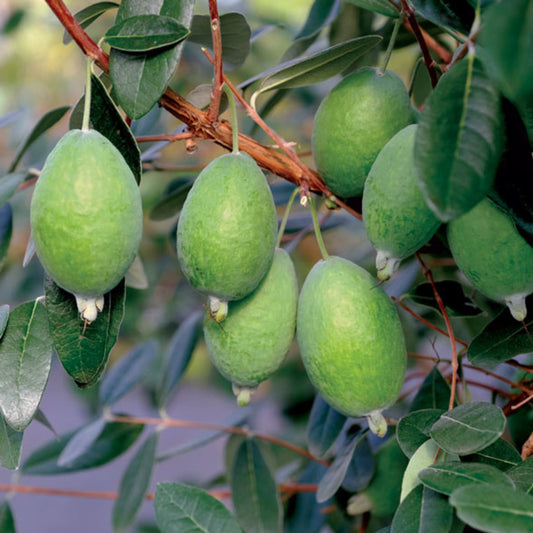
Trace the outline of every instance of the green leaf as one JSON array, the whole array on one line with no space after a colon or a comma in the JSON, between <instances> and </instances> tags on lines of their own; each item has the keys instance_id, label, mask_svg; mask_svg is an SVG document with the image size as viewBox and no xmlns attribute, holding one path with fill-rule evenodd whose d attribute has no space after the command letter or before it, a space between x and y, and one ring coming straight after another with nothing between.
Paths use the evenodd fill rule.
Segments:
<instances>
[{"instance_id":1,"label":"green leaf","mask_svg":"<svg viewBox=\"0 0 533 533\"><path fill-rule=\"evenodd\" d=\"M449 406L451 390L449 385L440 372L436 364L425 378L416 395L410 407L410 412L426 409L436 409L447 410Z\"/></svg>"},{"instance_id":2,"label":"green leaf","mask_svg":"<svg viewBox=\"0 0 533 533\"><path fill-rule=\"evenodd\" d=\"M63 366L79 387L91 386L98 380L104 370L109 354L116 341L124 313L125 301L125 295L124 282L122 281L111 291L104 296L104 307L95 320L89 324L85 324L80 318L75 299L72 295L55 284L51 278L47 276L45 282L46 309L55 348Z\"/></svg>"},{"instance_id":3,"label":"green leaf","mask_svg":"<svg viewBox=\"0 0 533 533\"><path fill-rule=\"evenodd\" d=\"M150 339L135 347L118 361L104 376L99 388L99 394L100 400L104 405L109 406L116 402L140 382L146 375L153 363L158 352L158 342L152 339Z\"/></svg>"},{"instance_id":4,"label":"green leaf","mask_svg":"<svg viewBox=\"0 0 533 533\"><path fill-rule=\"evenodd\" d=\"M9 312L10 310L9 305L5 304L0 306L0 338L2 337L5 331L9 317Z\"/></svg>"},{"instance_id":5,"label":"green leaf","mask_svg":"<svg viewBox=\"0 0 533 533\"><path fill-rule=\"evenodd\" d=\"M105 428L106 424L105 420L103 418L99 418L94 421L84 426L75 432L61 452L58 458L57 463L59 467L69 467L89 452L94 444Z\"/></svg>"},{"instance_id":6,"label":"green leaf","mask_svg":"<svg viewBox=\"0 0 533 533\"><path fill-rule=\"evenodd\" d=\"M62 106L51 110L41 117L41 118L35 126L30 134L25 141L15 157L9 168L8 173L12 173L30 146L44 133L58 122L70 108L70 106Z\"/></svg>"},{"instance_id":7,"label":"green leaf","mask_svg":"<svg viewBox=\"0 0 533 533\"><path fill-rule=\"evenodd\" d=\"M449 316L456 317L462 317L475 316L481 314L482 310L477 307L470 298L466 296L460 283L449 280L435 282L435 285ZM441 313L439 305L434 294L432 285L429 283L423 283L414 288L414 289L402 297L409 298L418 304L431 308Z\"/></svg>"},{"instance_id":8,"label":"green leaf","mask_svg":"<svg viewBox=\"0 0 533 533\"><path fill-rule=\"evenodd\" d=\"M474 338L468 348L467 355L470 362L474 365L488 370L492 370L501 363L523 353L533 353L533 339L530 333L533 323L533 317L527 317L524 324L517 322L505 309ZM532 298L527 298L528 308L531 309L533 304Z\"/></svg>"},{"instance_id":9,"label":"green leaf","mask_svg":"<svg viewBox=\"0 0 533 533\"><path fill-rule=\"evenodd\" d=\"M443 464L432 465L423 470L419 473L419 477L424 485L436 491L449 496L456 489L467 484L478 483L506 485L508 490L514 490L515 486L511 478L498 469L489 465L481 463L471 463L452 462Z\"/></svg>"},{"instance_id":10,"label":"green leaf","mask_svg":"<svg viewBox=\"0 0 533 533\"><path fill-rule=\"evenodd\" d=\"M12 470L18 469L19 465L22 444L23 432L17 431L10 427L6 422L2 416L0 416L0 464L5 468ZM0 526L0 531L4 531ZM0 525L2 522L0 518Z\"/></svg>"},{"instance_id":11,"label":"green leaf","mask_svg":"<svg viewBox=\"0 0 533 533\"><path fill-rule=\"evenodd\" d=\"M421 485L419 485L410 492L408 496L404 499L398 508L394 516L391 527L391 533L449 533L453 522L453 510L448 504L447 499L441 495Z\"/></svg>"},{"instance_id":12,"label":"green leaf","mask_svg":"<svg viewBox=\"0 0 533 533\"><path fill-rule=\"evenodd\" d=\"M260 94L274 89L293 88L311 85L328 79L340 73L357 59L373 48L381 41L381 37L374 35L370 35L349 40L305 57L292 60L281 64L262 75L262 81L252 97L252 101Z\"/></svg>"},{"instance_id":13,"label":"green leaf","mask_svg":"<svg viewBox=\"0 0 533 533\"><path fill-rule=\"evenodd\" d=\"M459 518L472 527L491 533L530 533L533 529L533 496L517 491L509 490L508 486L468 485L455 490L450 497L450 503L455 507Z\"/></svg>"},{"instance_id":14,"label":"green leaf","mask_svg":"<svg viewBox=\"0 0 533 533\"><path fill-rule=\"evenodd\" d=\"M412 412L400 419L397 429L397 438L401 448L407 457L411 457L422 444L430 438L430 430L432 426L440 417L445 409L423 409Z\"/></svg>"},{"instance_id":15,"label":"green leaf","mask_svg":"<svg viewBox=\"0 0 533 533\"><path fill-rule=\"evenodd\" d=\"M457 63L444 75L431 95L421 114L415 140L415 161L420 184L427 203L441 220L449 221L468 211L486 195L493 181L502 150L503 126L499 93L492 84L472 54L465 59Z\"/></svg>"},{"instance_id":16,"label":"green leaf","mask_svg":"<svg viewBox=\"0 0 533 533\"><path fill-rule=\"evenodd\" d=\"M12 210L10 203L5 203L0 209L0 267L6 257L11 240L12 234L12 225L13 221Z\"/></svg>"},{"instance_id":17,"label":"green leaf","mask_svg":"<svg viewBox=\"0 0 533 533\"><path fill-rule=\"evenodd\" d=\"M345 490L352 493L356 493L367 487L375 472L374 455L368 438L362 438L358 443L353 454L341 486Z\"/></svg>"},{"instance_id":18,"label":"green leaf","mask_svg":"<svg viewBox=\"0 0 533 533\"><path fill-rule=\"evenodd\" d=\"M110 50L110 73L119 104L132 119L138 119L150 111L164 92L178 64L184 42L161 52L152 52L132 54L115 49ZM147 2L143 0L124 0L119 9L116 20L117 24L130 17L141 15L160 15L171 17L184 26L188 28L191 22L194 0L183 0L179 2L172 0L160 0L156 2Z\"/></svg>"},{"instance_id":19,"label":"green leaf","mask_svg":"<svg viewBox=\"0 0 533 533\"><path fill-rule=\"evenodd\" d=\"M202 331L203 311L197 311L190 314L180 325L178 329L170 341L161 370L161 379L157 391L158 406L163 408L172 395L175 388L186 369L189 363L201 332Z\"/></svg>"},{"instance_id":20,"label":"green leaf","mask_svg":"<svg viewBox=\"0 0 533 533\"><path fill-rule=\"evenodd\" d=\"M398 18L400 14L400 10L392 6L390 0L346 0L347 2L367 10L394 18Z\"/></svg>"},{"instance_id":21,"label":"green leaf","mask_svg":"<svg viewBox=\"0 0 533 533\"><path fill-rule=\"evenodd\" d=\"M509 469L507 474L513 481L518 489L529 494L533 495L533 455L526 460Z\"/></svg>"},{"instance_id":22,"label":"green leaf","mask_svg":"<svg viewBox=\"0 0 533 533\"><path fill-rule=\"evenodd\" d=\"M91 79L91 99L90 122L91 127L98 131L108 139L121 153L134 175L137 183L140 183L142 170L140 149L130 128L125 122L121 113L111 98L102 79L92 74ZM71 129L82 127L84 95L76 105L71 115L70 124Z\"/></svg>"},{"instance_id":23,"label":"green leaf","mask_svg":"<svg viewBox=\"0 0 533 533\"><path fill-rule=\"evenodd\" d=\"M32 453L21 466L21 473L29 475L51 475L67 473L97 467L107 463L124 453L139 437L144 427L142 424L137 424L118 422L108 422L98 437L85 454L81 455L74 461L67 465L59 466L58 459L64 449L71 439L81 428L66 434L57 439L53 439Z\"/></svg>"},{"instance_id":24,"label":"green leaf","mask_svg":"<svg viewBox=\"0 0 533 533\"><path fill-rule=\"evenodd\" d=\"M528 96L533 96L533 58L531 52L533 48L533 6L529 0L515 0L511 2L500 2L496 3L488 9L479 36L480 56L490 76L509 99L515 101Z\"/></svg>"},{"instance_id":25,"label":"green leaf","mask_svg":"<svg viewBox=\"0 0 533 533\"><path fill-rule=\"evenodd\" d=\"M164 220L172 217L179 213L194 182L193 178L185 177L175 179L167 186L161 198L152 209L149 215L150 219L157 221Z\"/></svg>"},{"instance_id":26,"label":"green leaf","mask_svg":"<svg viewBox=\"0 0 533 533\"><path fill-rule=\"evenodd\" d=\"M118 496L113 505L112 521L115 532L126 532L134 522L148 490L155 460L158 438L158 433L154 431L145 441L134 456L128 465L121 479Z\"/></svg>"},{"instance_id":27,"label":"green leaf","mask_svg":"<svg viewBox=\"0 0 533 533\"><path fill-rule=\"evenodd\" d=\"M186 38L190 30L173 18L160 15L151 15L149 14L130 17L123 20L109 29L104 37L105 41L113 48L127 52L146 52L164 49L181 41Z\"/></svg>"},{"instance_id":28,"label":"green leaf","mask_svg":"<svg viewBox=\"0 0 533 533\"><path fill-rule=\"evenodd\" d=\"M159 483L156 490L154 504L157 523L162 533L217 533L242 533L242 530L233 516L223 504L203 490L199 488L177 483Z\"/></svg>"},{"instance_id":29,"label":"green leaf","mask_svg":"<svg viewBox=\"0 0 533 533\"><path fill-rule=\"evenodd\" d=\"M507 471L512 467L521 463L522 460L520 455L514 446L502 438L498 438L495 442L474 454L462 456L460 460L464 461L479 462L493 466L503 471Z\"/></svg>"},{"instance_id":30,"label":"green leaf","mask_svg":"<svg viewBox=\"0 0 533 533\"><path fill-rule=\"evenodd\" d=\"M118 8L120 4L109 1L102 1L88 6L77 12L74 16L75 20L79 23L81 27L85 29L109 9ZM63 44L68 44L73 40L69 33L66 30L63 35Z\"/></svg>"},{"instance_id":31,"label":"green leaf","mask_svg":"<svg viewBox=\"0 0 533 533\"><path fill-rule=\"evenodd\" d=\"M0 530L3 533L16 533L15 524L14 518L8 501L3 501L0 505Z\"/></svg>"},{"instance_id":32,"label":"green leaf","mask_svg":"<svg viewBox=\"0 0 533 533\"><path fill-rule=\"evenodd\" d=\"M333 408L318 394L315 397L308 421L307 430L307 441L310 452L315 456L320 457L324 456L331 447L339 435L346 420L346 416L342 415Z\"/></svg>"},{"instance_id":33,"label":"green leaf","mask_svg":"<svg viewBox=\"0 0 533 533\"><path fill-rule=\"evenodd\" d=\"M243 529L248 533L280 533L282 529L282 508L276 483L259 447L253 438L246 438L241 444L237 450L231 475L231 481L232 499L236 515Z\"/></svg>"},{"instance_id":34,"label":"green leaf","mask_svg":"<svg viewBox=\"0 0 533 533\"><path fill-rule=\"evenodd\" d=\"M245 17L239 13L227 13L220 16L220 26L222 46L222 59L225 67L229 64L233 69L239 68L245 61L249 53L250 47L251 30ZM212 41L211 24L209 15L195 15L192 20L191 27L191 32L187 41L193 42L212 49Z\"/></svg>"},{"instance_id":35,"label":"green leaf","mask_svg":"<svg viewBox=\"0 0 533 533\"><path fill-rule=\"evenodd\" d=\"M462 0L411 0L418 14L440 26L447 26L456 29L465 34L468 34L473 23L475 12L472 6Z\"/></svg>"},{"instance_id":36,"label":"green leaf","mask_svg":"<svg viewBox=\"0 0 533 533\"><path fill-rule=\"evenodd\" d=\"M0 343L0 408L7 423L15 430L21 431L30 423L38 407L48 379L53 352L52 340L50 334L45 310L42 304L37 301L20 304L11 312L6 329Z\"/></svg>"},{"instance_id":37,"label":"green leaf","mask_svg":"<svg viewBox=\"0 0 533 533\"><path fill-rule=\"evenodd\" d=\"M459 455L467 455L481 450L496 441L505 430L505 417L501 409L495 405L484 402L470 402L459 406L443 414L440 418L432 427L430 433L439 446L449 453L455 453Z\"/></svg>"},{"instance_id":38,"label":"green leaf","mask_svg":"<svg viewBox=\"0 0 533 533\"><path fill-rule=\"evenodd\" d=\"M22 184L27 178L31 177L35 177L35 175L27 171L17 171L4 175L0 177L0 206L4 205L15 193L20 184Z\"/></svg>"}]
</instances>

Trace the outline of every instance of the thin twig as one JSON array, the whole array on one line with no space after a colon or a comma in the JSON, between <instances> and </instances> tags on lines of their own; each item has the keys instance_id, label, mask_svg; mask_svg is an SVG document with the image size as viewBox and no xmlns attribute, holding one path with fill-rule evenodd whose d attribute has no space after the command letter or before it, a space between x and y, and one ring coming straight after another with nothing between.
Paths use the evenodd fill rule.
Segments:
<instances>
[{"instance_id":1,"label":"thin twig","mask_svg":"<svg viewBox=\"0 0 533 533\"><path fill-rule=\"evenodd\" d=\"M164 134L152 135L140 136L136 137L136 143L152 142L156 142L165 141L172 142L194 138L192 132L182 132L175 134Z\"/></svg>"},{"instance_id":2,"label":"thin twig","mask_svg":"<svg viewBox=\"0 0 533 533\"><path fill-rule=\"evenodd\" d=\"M217 0L209 0L210 24L213 44L214 60L214 80L210 104L207 115L207 119L211 122L217 121L218 116L223 85L223 71L222 48L222 44L220 22L218 11Z\"/></svg>"}]
</instances>

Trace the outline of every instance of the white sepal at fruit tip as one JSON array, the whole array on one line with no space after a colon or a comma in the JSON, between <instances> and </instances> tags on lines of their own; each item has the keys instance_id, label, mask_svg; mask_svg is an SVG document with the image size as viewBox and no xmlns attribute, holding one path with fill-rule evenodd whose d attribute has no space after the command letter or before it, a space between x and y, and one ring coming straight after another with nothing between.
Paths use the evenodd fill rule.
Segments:
<instances>
[{"instance_id":1,"label":"white sepal at fruit tip","mask_svg":"<svg viewBox=\"0 0 533 533\"><path fill-rule=\"evenodd\" d=\"M220 299L214 296L209 296L208 299L210 313L214 320L218 323L222 322L227 316L228 312L228 302Z\"/></svg>"},{"instance_id":2,"label":"white sepal at fruit tip","mask_svg":"<svg viewBox=\"0 0 533 533\"><path fill-rule=\"evenodd\" d=\"M504 299L504 303L505 303L514 319L520 322L524 321L527 315L526 300L526 294L516 294Z\"/></svg>"},{"instance_id":3,"label":"white sepal at fruit tip","mask_svg":"<svg viewBox=\"0 0 533 533\"><path fill-rule=\"evenodd\" d=\"M252 394L256 391L257 387L242 387L232 383L232 388L233 392L237 399L237 403L240 407L244 407L248 405L250 401Z\"/></svg>"},{"instance_id":4,"label":"white sepal at fruit tip","mask_svg":"<svg viewBox=\"0 0 533 533\"><path fill-rule=\"evenodd\" d=\"M77 295L74 295L76 300L77 307L81 318L85 320L89 323L93 322L97 318L98 312L102 311L104 307L104 296L92 297L85 297Z\"/></svg>"},{"instance_id":5,"label":"white sepal at fruit tip","mask_svg":"<svg viewBox=\"0 0 533 533\"><path fill-rule=\"evenodd\" d=\"M364 513L372 511L374 504L366 494L365 492L361 492L352 496L348 501L348 504L346 510L347 514L354 516L360 515Z\"/></svg>"},{"instance_id":6,"label":"white sepal at fruit tip","mask_svg":"<svg viewBox=\"0 0 533 533\"><path fill-rule=\"evenodd\" d=\"M370 431L380 437L384 437L387 432L387 423L385 418L380 410L376 410L366 415Z\"/></svg>"},{"instance_id":7,"label":"white sepal at fruit tip","mask_svg":"<svg viewBox=\"0 0 533 533\"><path fill-rule=\"evenodd\" d=\"M393 257L388 253L378 249L376 257L376 263L377 275L378 279L382 281L386 281L390 279L397 271L400 265L401 259L397 257Z\"/></svg>"}]
</instances>

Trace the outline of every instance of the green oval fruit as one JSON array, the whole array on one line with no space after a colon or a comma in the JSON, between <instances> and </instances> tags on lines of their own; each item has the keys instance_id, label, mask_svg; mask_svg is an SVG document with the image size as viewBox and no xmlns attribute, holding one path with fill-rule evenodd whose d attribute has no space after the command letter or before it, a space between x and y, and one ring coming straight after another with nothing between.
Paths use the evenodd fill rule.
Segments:
<instances>
[{"instance_id":1,"label":"green oval fruit","mask_svg":"<svg viewBox=\"0 0 533 533\"><path fill-rule=\"evenodd\" d=\"M370 241L377 251L376 265L378 278L386 281L397 269L401 260L413 254L431 238L440 226L440 222L427 205L420 189L415 169L414 154L414 144L417 125L410 125L397 133L382 149L371 168L364 188L362 210L364 224Z\"/></svg>"},{"instance_id":2,"label":"green oval fruit","mask_svg":"<svg viewBox=\"0 0 533 533\"><path fill-rule=\"evenodd\" d=\"M506 304L515 320L523 321L527 313L525 298L533 292L533 249L518 232L511 217L486 197L470 211L449 223L447 230L449 244L454 260L461 271L477 290L489 298Z\"/></svg>"},{"instance_id":3,"label":"green oval fruit","mask_svg":"<svg viewBox=\"0 0 533 533\"><path fill-rule=\"evenodd\" d=\"M399 318L393 303L378 283L366 270L343 258L330 257L316 263L307 277L301 290L298 307L297 322L297 337L307 374L314 385L329 404L343 414L353 417L366 415L373 418L396 401L402 385L406 367L406 351L403 333Z\"/></svg>"},{"instance_id":4,"label":"green oval fruit","mask_svg":"<svg viewBox=\"0 0 533 533\"><path fill-rule=\"evenodd\" d=\"M366 177L378 153L392 136L401 129L413 122L414 118L407 91L401 79L392 70L381 73L378 69L367 67L359 70L348 76L337 85L322 102L314 118L312 137L312 151L317 168L329 189L336 195L343 197L361 196Z\"/></svg>"},{"instance_id":5,"label":"green oval fruit","mask_svg":"<svg viewBox=\"0 0 533 533\"><path fill-rule=\"evenodd\" d=\"M180 216L177 231L177 252L181 268L193 287L201 292L225 301L242 299L256 288L270 266L274 252L277 234L277 217L271 192L262 172L251 157L242 152L223 155L215 159L200 173L188 195Z\"/></svg>"},{"instance_id":6,"label":"green oval fruit","mask_svg":"<svg viewBox=\"0 0 533 533\"><path fill-rule=\"evenodd\" d=\"M215 322L207 311L204 327L205 341L213 362L219 371L233 383L240 404L248 403L250 391L277 370L283 361L294 337L298 292L297 281L293 265L288 253L281 249L276 249L270 270L256 289L245 298L228 304L229 310L228 315L222 325Z\"/></svg>"},{"instance_id":7,"label":"green oval fruit","mask_svg":"<svg viewBox=\"0 0 533 533\"><path fill-rule=\"evenodd\" d=\"M115 287L124 276L136 256L142 235L142 204L138 186L129 167L120 153L108 139L95 130L72 130L65 134L49 155L36 184L31 203L31 228L37 254L45 269L58 286L75 295L82 318L92 322L103 305L103 295Z\"/></svg>"}]
</instances>

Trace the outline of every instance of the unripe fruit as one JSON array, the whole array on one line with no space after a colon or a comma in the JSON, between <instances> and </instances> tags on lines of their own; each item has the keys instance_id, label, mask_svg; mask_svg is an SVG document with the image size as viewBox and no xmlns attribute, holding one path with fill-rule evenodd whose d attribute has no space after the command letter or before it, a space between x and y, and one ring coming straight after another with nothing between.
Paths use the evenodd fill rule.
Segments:
<instances>
[{"instance_id":1,"label":"unripe fruit","mask_svg":"<svg viewBox=\"0 0 533 533\"><path fill-rule=\"evenodd\" d=\"M397 269L401 260L413 254L431 238L440 226L440 222L427 205L420 189L415 169L414 154L414 144L417 125L409 125L396 134L382 149L371 168L364 188L362 209L363 219L369 240L377 251L376 265L378 279L387 280Z\"/></svg>"},{"instance_id":2,"label":"unripe fruit","mask_svg":"<svg viewBox=\"0 0 533 533\"><path fill-rule=\"evenodd\" d=\"M182 270L192 286L201 292L224 301L242 299L255 289L270 267L275 247L277 232L277 217L271 192L262 172L251 157L243 152L226 154L213 160L199 175L188 195L180 215L177 231L177 253Z\"/></svg>"},{"instance_id":3,"label":"unripe fruit","mask_svg":"<svg viewBox=\"0 0 533 533\"><path fill-rule=\"evenodd\" d=\"M366 177L378 153L392 136L414 120L408 94L402 81L392 70L381 73L378 69L367 67L359 70L348 76L337 85L322 102L314 118L312 137L312 151L317 168L329 189L336 195L343 197L361 196Z\"/></svg>"},{"instance_id":4,"label":"unripe fruit","mask_svg":"<svg viewBox=\"0 0 533 533\"><path fill-rule=\"evenodd\" d=\"M402 327L394 305L375 279L364 269L345 259L337 257L330 257L316 263L308 275L300 293L297 318L297 337L303 361L309 378L327 402L341 413L351 417L368 416L370 422L382 418L380 412L395 402L401 389L406 367L406 351ZM378 431L384 433L386 426Z\"/></svg>"},{"instance_id":5,"label":"unripe fruit","mask_svg":"<svg viewBox=\"0 0 533 533\"><path fill-rule=\"evenodd\" d=\"M448 241L453 257L459 268L476 289L489 298L506 304L515 320L523 321L527 313L525 298L533 292L533 249L518 232L510 216L486 197L471 210L448 224Z\"/></svg>"},{"instance_id":6,"label":"unripe fruit","mask_svg":"<svg viewBox=\"0 0 533 533\"><path fill-rule=\"evenodd\" d=\"M213 320L208 311L204 323L205 341L213 362L219 371L232 382L240 404L247 404L251 393L259 384L277 370L283 361L294 337L298 291L297 281L293 265L288 253L281 249L276 249L269 272L254 291L244 299L229 303L228 315L222 325Z\"/></svg>"},{"instance_id":7,"label":"unripe fruit","mask_svg":"<svg viewBox=\"0 0 533 533\"><path fill-rule=\"evenodd\" d=\"M137 253L142 233L142 204L138 186L129 167L120 153L108 139L95 130L72 130L65 134L49 155L36 184L31 203L31 223L32 235L38 257L51 278L63 289L75 295L82 318L92 322L103 307L103 295L115 287L124 276L131 265Z\"/></svg>"}]
</instances>

